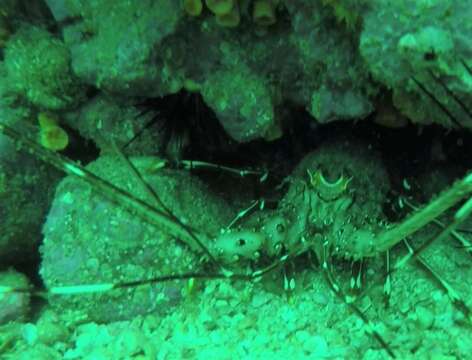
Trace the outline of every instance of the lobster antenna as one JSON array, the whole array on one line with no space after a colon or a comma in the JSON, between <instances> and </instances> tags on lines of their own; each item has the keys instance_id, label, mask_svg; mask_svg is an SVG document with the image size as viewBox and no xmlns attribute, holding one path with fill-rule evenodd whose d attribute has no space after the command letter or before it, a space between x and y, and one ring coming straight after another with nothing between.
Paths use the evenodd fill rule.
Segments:
<instances>
[{"instance_id":1,"label":"lobster antenna","mask_svg":"<svg viewBox=\"0 0 472 360\"><path fill-rule=\"evenodd\" d=\"M442 104L431 91L430 91L418 80L413 76L411 78L420 89L438 106L448 117L451 121L453 123L459 128L463 127L461 124L455 117L447 108L447 107Z\"/></svg>"},{"instance_id":2,"label":"lobster antenna","mask_svg":"<svg viewBox=\"0 0 472 360\"><path fill-rule=\"evenodd\" d=\"M190 227L181 222L172 212L162 201L159 196L154 190L143 178L141 174L131 161L129 160L119 148L113 140L112 142L112 146L115 151L123 163L124 163L139 182L142 188L147 192L149 196L155 200L155 201L166 215L168 217L177 224L180 228L184 229L187 234L200 248L211 261L220 269L224 271L224 268L218 260L213 256L209 250L195 234Z\"/></svg>"},{"instance_id":3,"label":"lobster antenna","mask_svg":"<svg viewBox=\"0 0 472 360\"><path fill-rule=\"evenodd\" d=\"M468 116L472 119L472 112L458 96L452 91L447 87L443 80L436 76L434 74L431 70L427 70L431 76L444 90L450 97L454 99Z\"/></svg>"},{"instance_id":4,"label":"lobster antenna","mask_svg":"<svg viewBox=\"0 0 472 360\"><path fill-rule=\"evenodd\" d=\"M92 185L94 189L111 200L118 203L155 226L164 227L175 236L180 238L190 246L195 248L195 243L222 272L227 276L231 276L232 272L225 269L220 264L198 238L194 234L190 235L186 227L182 227L180 222L176 222L174 218L169 216L166 212L155 207L137 198L126 191L97 176L82 166L57 153L44 148L36 142L21 134L11 127L5 124L0 124L0 132L8 136L27 148L28 151L43 161L53 166L67 174L75 176L80 178Z\"/></svg>"}]
</instances>

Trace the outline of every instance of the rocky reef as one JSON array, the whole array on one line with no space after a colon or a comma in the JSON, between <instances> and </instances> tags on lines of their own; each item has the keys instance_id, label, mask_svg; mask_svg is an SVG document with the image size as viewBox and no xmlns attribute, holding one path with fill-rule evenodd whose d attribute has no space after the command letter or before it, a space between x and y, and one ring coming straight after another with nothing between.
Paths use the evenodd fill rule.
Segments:
<instances>
[{"instance_id":1,"label":"rocky reef","mask_svg":"<svg viewBox=\"0 0 472 360\"><path fill-rule=\"evenodd\" d=\"M31 0L4 0L0 1L0 311L0 358L94 359L259 358L347 358L378 359L394 353L403 358L467 358L472 351L469 329L471 300L469 220L453 236L459 243L435 242L403 268L391 270L391 264L438 232L433 225L386 251L375 251L377 235L392 229L420 205L430 200L472 167L472 7L469 0ZM453 211L434 219L440 228L454 219ZM144 280L167 276L166 282L141 284Z\"/></svg>"}]
</instances>

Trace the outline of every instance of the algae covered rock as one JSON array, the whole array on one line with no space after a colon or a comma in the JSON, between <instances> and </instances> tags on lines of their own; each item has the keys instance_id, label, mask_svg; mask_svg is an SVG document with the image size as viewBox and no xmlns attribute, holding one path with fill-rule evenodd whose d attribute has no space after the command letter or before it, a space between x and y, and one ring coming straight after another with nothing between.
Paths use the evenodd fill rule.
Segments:
<instances>
[{"instance_id":1,"label":"algae covered rock","mask_svg":"<svg viewBox=\"0 0 472 360\"><path fill-rule=\"evenodd\" d=\"M202 93L207 104L214 109L221 123L229 135L237 141L246 141L253 140L266 133L274 121L274 115L273 106L269 89L264 84L264 80L241 66L233 71L218 72L208 78Z\"/></svg>"},{"instance_id":2,"label":"algae covered rock","mask_svg":"<svg viewBox=\"0 0 472 360\"><path fill-rule=\"evenodd\" d=\"M42 28L29 25L21 28L10 38L6 45L5 52L5 67L7 75L7 80L15 91L23 96L32 104L44 110L60 110L75 106L84 96L84 88L73 74L70 65L71 58L68 49L61 40Z\"/></svg>"},{"instance_id":3,"label":"algae covered rock","mask_svg":"<svg viewBox=\"0 0 472 360\"><path fill-rule=\"evenodd\" d=\"M53 197L54 188L60 178L60 174L43 163L27 154L18 151L14 143L5 136L0 135L0 216L2 228L0 234L0 261L4 264L14 264L27 261L34 257L40 238L42 224L46 216L50 202Z\"/></svg>"},{"instance_id":4,"label":"algae covered rock","mask_svg":"<svg viewBox=\"0 0 472 360\"><path fill-rule=\"evenodd\" d=\"M401 1L373 0L364 18L364 27L360 37L359 49L374 78L393 90L393 101L395 106L415 123L426 124L436 123L449 128L458 126L472 128L472 122L464 108L450 95L449 91L454 93L467 108L472 108L472 77L470 60L472 55L472 26L470 20L472 13L470 2L466 0ZM443 110L437 101L447 110ZM447 111L457 120L453 120Z\"/></svg>"},{"instance_id":5,"label":"algae covered rock","mask_svg":"<svg viewBox=\"0 0 472 360\"><path fill-rule=\"evenodd\" d=\"M74 0L66 3L50 0L49 5L57 19L74 17L80 19L64 29L64 38L72 54L72 67L79 78L86 83L105 90L128 95L141 95L145 92L161 95L179 90L179 83L175 84L176 79L171 78L165 62L165 54L159 47L161 41L174 32L179 20L185 14L180 9L180 2L172 0L149 0L134 2L123 0L95 0L86 2Z\"/></svg>"},{"instance_id":6,"label":"algae covered rock","mask_svg":"<svg viewBox=\"0 0 472 360\"><path fill-rule=\"evenodd\" d=\"M25 319L30 309L30 295L27 293L8 293L4 294L0 294L0 326L11 321L21 321ZM12 287L27 288L30 286L30 282L26 276L13 270L0 272L0 286Z\"/></svg>"},{"instance_id":7,"label":"algae covered rock","mask_svg":"<svg viewBox=\"0 0 472 360\"><path fill-rule=\"evenodd\" d=\"M138 108L129 104L129 100L124 99L103 94L99 94L88 101L83 103L76 111L69 112L65 117L66 121L69 126L74 127L78 130L81 136L92 141L103 152L111 152L111 142L122 145L129 143L146 125L153 115L152 111L148 116L144 115L140 116L140 112ZM160 141L145 131L135 138L127 147L128 153L132 149L131 153L148 154L155 152L158 147Z\"/></svg>"},{"instance_id":8,"label":"algae covered rock","mask_svg":"<svg viewBox=\"0 0 472 360\"><path fill-rule=\"evenodd\" d=\"M161 96L175 93L183 88L201 93L205 101L214 111L229 135L238 141L245 142L260 138L275 139L274 133L282 133L276 108L286 101L304 107L321 123L342 119L346 120L365 117L374 110L371 101L377 89L370 79L357 48L358 24L365 10L363 6L352 6L356 13L355 18L345 19L349 26L336 26L336 15L341 16L336 2L317 2L301 0L273 2L238 2L240 20L237 27L228 27L222 24L219 16L204 11L192 16L183 2L169 0L132 2L122 1L98 1L82 2L75 0L66 3L51 0L47 2L57 20L76 19L73 23L64 21L63 31L65 42L71 50L73 68L81 80L100 89L126 96ZM257 13L262 3L270 6L271 20L261 25Z\"/></svg>"},{"instance_id":9,"label":"algae covered rock","mask_svg":"<svg viewBox=\"0 0 472 360\"><path fill-rule=\"evenodd\" d=\"M358 30L344 23L335 25L340 19L336 19L336 11L332 9L341 3L336 1L318 1L297 0L285 2L290 16L292 30L288 35L289 42L293 45L297 55L298 63L292 70L298 74L298 90L290 96L291 100L303 104L318 122L325 123L337 120L346 120L365 117L373 111L372 97L378 92L376 85L369 78L365 65L358 52ZM349 24L353 21L357 21L366 10L360 5L355 16L356 20L346 20ZM346 2L342 2L343 6L351 6Z\"/></svg>"},{"instance_id":10,"label":"algae covered rock","mask_svg":"<svg viewBox=\"0 0 472 360\"><path fill-rule=\"evenodd\" d=\"M191 251L188 246L171 235L163 228L152 225L93 191L91 185L69 176L60 184L43 230L44 242L41 249L42 257L41 273L46 287L86 284L106 283L139 280L164 275L196 271L201 270L200 255ZM65 296L50 297L51 305L62 311L70 311L73 319L85 318L96 321L108 321L126 319L153 311L160 314L166 313L181 300L182 283L170 282L93 295ZM161 169L152 174L146 173L145 178L161 199L181 221L204 233L215 234L230 221L229 209L222 200L217 199L203 184L187 173L173 170ZM128 168L112 157L102 157L88 167L91 171L144 200L152 203L136 178L130 176ZM134 160L135 165L144 173L149 170L149 164L160 159L140 158Z\"/></svg>"}]
</instances>

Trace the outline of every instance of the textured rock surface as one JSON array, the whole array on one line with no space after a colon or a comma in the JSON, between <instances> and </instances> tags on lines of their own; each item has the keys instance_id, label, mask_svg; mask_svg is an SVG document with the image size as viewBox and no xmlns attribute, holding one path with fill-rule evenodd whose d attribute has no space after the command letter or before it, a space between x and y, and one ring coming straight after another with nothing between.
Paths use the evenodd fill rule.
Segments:
<instances>
[{"instance_id":1,"label":"textured rock surface","mask_svg":"<svg viewBox=\"0 0 472 360\"><path fill-rule=\"evenodd\" d=\"M67 53L62 43L44 31L34 31L38 40L32 52L39 59L57 65L44 74L57 79L31 88L26 96L36 106L59 109L72 105L78 94L70 91L68 79L65 62L69 56L74 74L84 83L105 91L128 97L152 97L175 93L183 88L201 92L233 139L244 142L258 138L272 138L268 134L278 127L278 107L288 102L305 107L318 123L340 120L362 119L372 113L376 106L383 106L376 97L382 86L393 90L393 104L414 123L438 123L446 127L461 126L472 127L462 106L444 90L444 85L456 94L467 107L471 108L472 76L470 70L472 28L469 21L471 9L467 1L398 1L393 4L385 0L366 1L306 0L278 1L275 10L275 23L264 27L254 21L250 0L241 2L239 9L241 20L236 28L223 27L217 16L205 9L199 16L189 16L179 2L169 0L130 2L124 0L62 1L48 0L52 14L61 24ZM20 90L26 78L38 78L31 64L17 74ZM25 38L24 47L33 40L25 37L25 30L14 35L7 48L19 49L17 38ZM421 87L433 94L452 114L457 121L451 119ZM51 52L47 56L41 53L39 46L49 37Z\"/></svg>"},{"instance_id":2,"label":"textured rock surface","mask_svg":"<svg viewBox=\"0 0 472 360\"><path fill-rule=\"evenodd\" d=\"M23 96L33 105L43 110L60 110L76 105L84 95L82 86L78 84L77 79L71 72L69 51L62 41L43 29L35 26L24 26L11 36L5 48L5 65L7 77L6 81L10 82L12 88Z\"/></svg>"},{"instance_id":3,"label":"textured rock surface","mask_svg":"<svg viewBox=\"0 0 472 360\"><path fill-rule=\"evenodd\" d=\"M120 0L100 1L94 0L85 2L79 1L62 2L50 1L54 13L65 13L69 17L78 17L78 21L64 29L64 39L70 50L72 59L72 66L77 76L85 82L101 89L128 95L162 95L177 90L179 86L177 74L169 73L168 64L178 60L160 46L162 40L174 32L179 21L184 15L180 10L178 1L166 0L133 2ZM58 10L58 6L62 6L62 10Z\"/></svg>"},{"instance_id":4,"label":"textured rock surface","mask_svg":"<svg viewBox=\"0 0 472 360\"><path fill-rule=\"evenodd\" d=\"M429 124L436 123L448 127L457 127L447 115L419 86L418 81L439 100L459 121L463 127L472 128L472 121L457 102L444 90L442 83L459 97L468 107L472 109L472 73L466 68L471 66L470 60L472 56L472 25L470 21L472 10L469 1L444 1L440 0L426 1L391 1L377 0L372 2L370 9L364 18L364 27L360 39L360 51L375 79L381 82L393 90L394 105L415 123Z\"/></svg>"},{"instance_id":5,"label":"textured rock surface","mask_svg":"<svg viewBox=\"0 0 472 360\"><path fill-rule=\"evenodd\" d=\"M242 142L266 136L271 127L277 126L275 112L277 106L287 101L306 107L319 122L365 117L374 109L370 97L376 93L376 87L370 83L367 72L357 51L357 32L335 25L336 21L331 8L316 2L297 0L279 4L278 20L274 25L262 29L251 23L250 8L241 8L242 24L236 29L222 28L215 17L205 14L196 18L189 17L173 2L165 0L154 3L145 1L131 5L125 1L102 2L94 1L87 3L72 1L64 8L52 0L50 5L57 17L75 16L80 18L77 22L64 28L65 40L71 50L73 67L77 75L85 82L104 90L126 95L154 96L173 93L191 83L193 90L202 91L207 104L214 109L225 128L234 139Z\"/></svg>"},{"instance_id":6,"label":"textured rock surface","mask_svg":"<svg viewBox=\"0 0 472 360\"><path fill-rule=\"evenodd\" d=\"M102 152L107 153L111 150L112 141L121 146L128 143L139 131L143 129L150 120L150 116L140 116L140 111L127 100L120 97L114 97L103 94L99 94L83 104L78 111L71 111L64 115L64 120L69 126L78 130L81 136L92 141ZM154 132L152 135L147 133L140 136L131 143L133 144L125 149L129 152L131 149L134 154L153 154L158 146L159 140ZM151 112L151 116L156 115Z\"/></svg>"},{"instance_id":7,"label":"textured rock surface","mask_svg":"<svg viewBox=\"0 0 472 360\"><path fill-rule=\"evenodd\" d=\"M47 287L67 285L139 280L166 274L197 271L199 267L199 256L190 251L188 247L169 234L166 230L147 223L94 192L90 185L69 176L60 184L43 230L44 240L41 250L42 258L41 275ZM184 284L177 282L141 287L131 290L118 290L112 295L89 295L51 298L51 304L62 311L71 311L70 318L78 321L81 317L96 321L108 321L126 319L153 311L162 314L166 313L181 301ZM214 197L198 180L184 173L162 169L145 177L165 204L184 222L205 233L216 234L220 228L230 221L230 211L223 201ZM128 168L122 166L119 160L107 156L89 165L89 169L116 185L129 191L141 199L146 198L145 192L135 178L130 178ZM145 172L150 160L136 162L139 169Z\"/></svg>"},{"instance_id":8,"label":"textured rock surface","mask_svg":"<svg viewBox=\"0 0 472 360\"><path fill-rule=\"evenodd\" d=\"M55 186L60 178L60 174L43 163L22 152L18 152L16 147L11 140L0 134L0 217L1 221L0 242L0 263L9 264L25 262L34 255L41 238L41 226L45 219L51 199L52 200Z\"/></svg>"},{"instance_id":9,"label":"textured rock surface","mask_svg":"<svg viewBox=\"0 0 472 360\"><path fill-rule=\"evenodd\" d=\"M11 294L0 294L0 325L14 321L22 321L26 318L30 309L30 295L27 293L13 293ZM20 287L27 288L30 286L28 278L24 275L12 270L0 272L0 286Z\"/></svg>"}]
</instances>

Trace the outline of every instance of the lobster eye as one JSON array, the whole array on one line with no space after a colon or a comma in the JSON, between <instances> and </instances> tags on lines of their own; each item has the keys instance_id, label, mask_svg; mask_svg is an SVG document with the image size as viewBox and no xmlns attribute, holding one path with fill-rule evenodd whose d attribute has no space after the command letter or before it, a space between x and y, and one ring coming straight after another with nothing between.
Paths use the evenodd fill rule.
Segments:
<instances>
[{"instance_id":1,"label":"lobster eye","mask_svg":"<svg viewBox=\"0 0 472 360\"><path fill-rule=\"evenodd\" d=\"M278 223L276 226L276 229L278 233L282 233L285 232L285 227L282 223Z\"/></svg>"},{"instance_id":2,"label":"lobster eye","mask_svg":"<svg viewBox=\"0 0 472 360\"><path fill-rule=\"evenodd\" d=\"M241 238L237 240L237 244L242 247L242 246L246 245L246 240L242 238Z\"/></svg>"}]
</instances>

